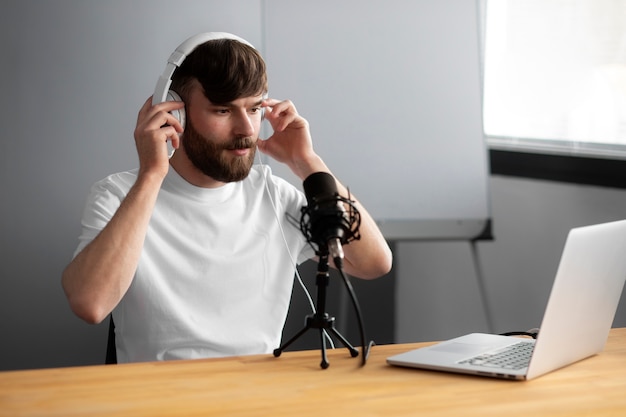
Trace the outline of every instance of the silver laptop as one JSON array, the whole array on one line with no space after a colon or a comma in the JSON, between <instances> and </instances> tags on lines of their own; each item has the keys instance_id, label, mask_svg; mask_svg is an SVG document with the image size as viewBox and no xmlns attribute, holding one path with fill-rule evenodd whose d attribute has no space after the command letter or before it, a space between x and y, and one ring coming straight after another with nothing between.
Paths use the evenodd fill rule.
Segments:
<instances>
[{"instance_id":1,"label":"silver laptop","mask_svg":"<svg viewBox=\"0 0 626 417\"><path fill-rule=\"evenodd\" d=\"M390 365L486 376L515 380L528 380L602 352L612 325L626 277L626 220L571 229L568 235L537 339L475 333L389 357L387 361Z\"/></svg>"}]
</instances>

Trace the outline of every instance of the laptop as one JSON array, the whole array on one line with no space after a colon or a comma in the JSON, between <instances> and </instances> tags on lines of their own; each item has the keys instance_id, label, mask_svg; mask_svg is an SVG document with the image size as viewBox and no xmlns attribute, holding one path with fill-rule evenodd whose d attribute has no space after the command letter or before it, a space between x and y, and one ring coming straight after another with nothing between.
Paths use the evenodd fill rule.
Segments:
<instances>
[{"instance_id":1,"label":"laptop","mask_svg":"<svg viewBox=\"0 0 626 417\"><path fill-rule=\"evenodd\" d=\"M479 333L474 333L396 355L387 358L387 364L399 366L517 380L529 380L597 354L603 350L615 315L626 277L626 220L573 228L568 234L546 309L536 339ZM520 359L512 351L525 351L526 358Z\"/></svg>"}]
</instances>

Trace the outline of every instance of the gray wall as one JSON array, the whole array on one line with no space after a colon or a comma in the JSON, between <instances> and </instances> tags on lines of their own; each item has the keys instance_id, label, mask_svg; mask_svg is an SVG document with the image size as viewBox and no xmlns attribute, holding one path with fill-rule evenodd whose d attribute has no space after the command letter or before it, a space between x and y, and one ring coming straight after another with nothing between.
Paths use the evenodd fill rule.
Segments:
<instances>
[{"instance_id":1,"label":"gray wall","mask_svg":"<svg viewBox=\"0 0 626 417\"><path fill-rule=\"evenodd\" d=\"M72 315L60 286L60 276L76 245L82 206L90 184L109 173L137 166L132 134L138 109L149 95L169 53L187 35L209 29L234 32L262 46L261 9L264 1L184 1L140 0L95 1L73 0L57 1L15 0L3 3L0 30L3 58L1 67L3 146L0 155L0 184L4 192L0 207L0 370L102 363L106 338L106 325L89 326ZM567 228L579 225L621 218L626 206L625 191L495 177L490 179L495 241L478 244L491 308L500 315L494 322L497 331L524 329L536 326L543 310ZM384 316L369 335L380 342L389 341L388 328L394 328L397 341L429 340L487 327L467 242L403 242L395 245L396 262L393 275L368 285L360 304ZM621 307L616 324L626 325L626 317ZM396 290L370 291L377 286L394 285ZM153 58L139 61L133 58L139 54Z\"/></svg>"},{"instance_id":2,"label":"gray wall","mask_svg":"<svg viewBox=\"0 0 626 417\"><path fill-rule=\"evenodd\" d=\"M339 178L350 187L378 221L386 236L394 238L472 238L482 233L489 217L487 154L484 143L481 113L481 69L478 13L475 0L389 0L382 2L355 0L323 0L311 1L274 0L266 2L264 31L266 58L270 75L270 93L275 96L292 98L312 126L317 150ZM293 177L288 169L275 166L277 172L287 178ZM356 166L367 166L367 175ZM403 192L412 189L420 193Z\"/></svg>"},{"instance_id":3,"label":"gray wall","mask_svg":"<svg viewBox=\"0 0 626 417\"><path fill-rule=\"evenodd\" d=\"M487 292L487 305L492 317L492 329L489 328L480 294L470 248L468 242L424 242L402 243L396 245L396 297L396 341L401 342L445 339L463 332L491 330L497 332L525 330L539 326L557 268L564 242L570 228L626 218L626 190L495 176L491 176L490 185L495 240L477 243L481 269ZM623 296L614 323L614 327L626 327L626 300Z\"/></svg>"}]
</instances>

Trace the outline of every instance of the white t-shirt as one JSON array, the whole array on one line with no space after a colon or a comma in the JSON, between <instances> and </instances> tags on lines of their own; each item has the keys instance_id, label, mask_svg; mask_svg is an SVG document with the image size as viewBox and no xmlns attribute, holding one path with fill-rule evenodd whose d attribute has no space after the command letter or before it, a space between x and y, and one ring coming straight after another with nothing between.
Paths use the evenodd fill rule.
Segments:
<instances>
[{"instance_id":1,"label":"white t-shirt","mask_svg":"<svg viewBox=\"0 0 626 417\"><path fill-rule=\"evenodd\" d=\"M200 188L190 184L171 168L163 183L151 218L142 253L132 284L113 313L116 330L117 359L119 363L127 362L212 357L266 353L278 348L290 301L295 268L294 262L299 263L314 256L314 251L307 243L299 228L300 210L307 203L304 195L289 183L272 175L269 167L254 166L247 179L214 189ZM137 170L112 175L93 185L83 217L81 238L77 253L88 244L109 221L136 180Z\"/></svg>"}]
</instances>

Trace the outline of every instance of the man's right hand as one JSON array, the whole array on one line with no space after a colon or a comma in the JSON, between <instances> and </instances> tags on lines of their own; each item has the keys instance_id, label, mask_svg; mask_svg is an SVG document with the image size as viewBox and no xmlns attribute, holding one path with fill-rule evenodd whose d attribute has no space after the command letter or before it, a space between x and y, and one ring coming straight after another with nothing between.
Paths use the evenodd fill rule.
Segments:
<instances>
[{"instance_id":1,"label":"man's right hand","mask_svg":"<svg viewBox=\"0 0 626 417\"><path fill-rule=\"evenodd\" d=\"M139 111L134 136L139 159L140 171L140 175L151 172L156 174L163 178L167 174L169 167L169 153L167 143L169 139L173 148L177 150L180 144L179 134L183 133L183 128L179 122L170 112L184 107L184 103L178 101L174 102L170 101L165 102L152 106L152 97L150 97Z\"/></svg>"}]
</instances>

